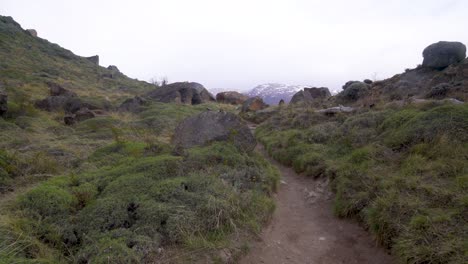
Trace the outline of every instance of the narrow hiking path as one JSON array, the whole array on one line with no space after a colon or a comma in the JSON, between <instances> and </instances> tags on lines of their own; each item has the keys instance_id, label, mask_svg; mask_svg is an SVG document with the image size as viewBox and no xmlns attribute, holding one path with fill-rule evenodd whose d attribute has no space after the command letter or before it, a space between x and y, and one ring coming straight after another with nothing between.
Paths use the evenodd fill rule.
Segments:
<instances>
[{"instance_id":1,"label":"narrow hiking path","mask_svg":"<svg viewBox=\"0 0 468 264\"><path fill-rule=\"evenodd\" d=\"M299 175L290 168L284 166L269 157L262 146L258 145L256 150L280 170L282 177L279 190L275 197L277 207L270 223L262 232L257 242L255 242L250 251L239 263L244 264L255 264L259 263L276 264L288 263L297 264L386 264L394 263L393 258L380 248L367 232L355 222L345 219L340 219L334 216L332 210L332 197L326 180L316 180ZM256 128L251 126L252 131Z\"/></svg>"}]
</instances>

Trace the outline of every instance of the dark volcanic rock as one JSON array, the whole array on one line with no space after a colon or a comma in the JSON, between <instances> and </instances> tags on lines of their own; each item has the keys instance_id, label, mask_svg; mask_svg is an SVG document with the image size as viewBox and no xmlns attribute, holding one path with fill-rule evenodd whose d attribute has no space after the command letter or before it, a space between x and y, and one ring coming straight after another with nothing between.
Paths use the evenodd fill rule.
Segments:
<instances>
[{"instance_id":1,"label":"dark volcanic rock","mask_svg":"<svg viewBox=\"0 0 468 264\"><path fill-rule=\"evenodd\" d=\"M7 94L1 91L0 92L0 116L3 116L8 110L8 106L7 101L8 103L8 98Z\"/></svg>"},{"instance_id":2,"label":"dark volcanic rock","mask_svg":"<svg viewBox=\"0 0 468 264\"><path fill-rule=\"evenodd\" d=\"M229 91L227 92L221 92L216 95L216 101L219 103L231 104L236 105L243 104L249 97L238 92L233 91Z\"/></svg>"},{"instance_id":3,"label":"dark volcanic rock","mask_svg":"<svg viewBox=\"0 0 468 264\"><path fill-rule=\"evenodd\" d=\"M65 124L70 125L89 119L93 118L96 116L95 113L90 110L86 108L82 108L74 114L68 115L64 117L64 120Z\"/></svg>"},{"instance_id":4,"label":"dark volcanic rock","mask_svg":"<svg viewBox=\"0 0 468 264\"><path fill-rule=\"evenodd\" d=\"M192 82L177 82L160 87L148 93L147 95L149 98L159 102L168 103L175 103L190 104L194 105L208 102L215 101L215 98L206 90L204 86L198 83Z\"/></svg>"},{"instance_id":5,"label":"dark volcanic rock","mask_svg":"<svg viewBox=\"0 0 468 264\"><path fill-rule=\"evenodd\" d=\"M323 100L331 96L331 94L328 88L323 87L319 88L304 88L304 90L297 92L292 98L290 102L291 104L295 104L301 102L305 102L307 103L320 100Z\"/></svg>"},{"instance_id":6,"label":"dark volcanic rock","mask_svg":"<svg viewBox=\"0 0 468 264\"><path fill-rule=\"evenodd\" d=\"M86 59L87 59L93 63L93 64L98 65L99 65L99 56L97 55L89 57L86 57Z\"/></svg>"},{"instance_id":7,"label":"dark volcanic rock","mask_svg":"<svg viewBox=\"0 0 468 264\"><path fill-rule=\"evenodd\" d=\"M466 46L459 42L450 42L443 41L432 44L423 50L423 56L424 58L422 66L437 69L442 69L452 64L460 62L466 58Z\"/></svg>"},{"instance_id":8,"label":"dark volcanic rock","mask_svg":"<svg viewBox=\"0 0 468 264\"><path fill-rule=\"evenodd\" d=\"M227 112L221 112L207 111L197 115L187 118L179 124L175 131L173 142L178 149L186 149L191 147L204 145L214 141L228 141L232 143L241 150L246 151L252 151L256 145L256 141L247 125L243 123L237 115Z\"/></svg>"},{"instance_id":9,"label":"dark volcanic rock","mask_svg":"<svg viewBox=\"0 0 468 264\"><path fill-rule=\"evenodd\" d=\"M119 111L123 111L135 113L141 112L143 107L147 102L146 100L138 96L135 96L137 97L127 99L120 105L118 109Z\"/></svg>"},{"instance_id":10,"label":"dark volcanic rock","mask_svg":"<svg viewBox=\"0 0 468 264\"><path fill-rule=\"evenodd\" d=\"M262 98L258 97L253 97L248 99L243 103L241 112L248 112L261 110L266 108L270 105L264 103Z\"/></svg>"}]
</instances>

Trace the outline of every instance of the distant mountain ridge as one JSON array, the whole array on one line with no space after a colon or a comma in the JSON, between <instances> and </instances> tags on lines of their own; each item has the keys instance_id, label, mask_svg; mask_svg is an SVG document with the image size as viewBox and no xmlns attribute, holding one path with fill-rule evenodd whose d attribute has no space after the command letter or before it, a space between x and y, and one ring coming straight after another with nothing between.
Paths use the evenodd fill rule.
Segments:
<instances>
[{"instance_id":1,"label":"distant mountain ridge","mask_svg":"<svg viewBox=\"0 0 468 264\"><path fill-rule=\"evenodd\" d=\"M255 86L251 91L244 93L250 97L258 96L263 98L264 101L269 104L274 105L278 104L282 98L286 103L289 102L294 94L306 87L310 87L312 86L298 85L290 85L275 83L268 83Z\"/></svg>"}]
</instances>

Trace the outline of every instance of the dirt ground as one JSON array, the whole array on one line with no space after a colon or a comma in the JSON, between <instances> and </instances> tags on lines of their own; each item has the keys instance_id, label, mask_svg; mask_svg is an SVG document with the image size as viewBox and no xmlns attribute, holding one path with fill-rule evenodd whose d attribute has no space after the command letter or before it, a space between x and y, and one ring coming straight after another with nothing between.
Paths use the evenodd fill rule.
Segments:
<instances>
[{"instance_id":1,"label":"dirt ground","mask_svg":"<svg viewBox=\"0 0 468 264\"><path fill-rule=\"evenodd\" d=\"M354 221L347 219L340 219L334 216L332 210L332 197L326 180L316 180L298 175L292 170L267 157L262 147L258 145L257 150L265 155L269 161L280 169L282 176L280 188L276 196L277 208L270 223L261 234L258 241L254 243L248 255L240 260L240 264L256 264L260 263L277 264L287 263L314 264L359 264L380 264L395 263L393 259L384 249L380 248L368 233Z\"/></svg>"}]
</instances>

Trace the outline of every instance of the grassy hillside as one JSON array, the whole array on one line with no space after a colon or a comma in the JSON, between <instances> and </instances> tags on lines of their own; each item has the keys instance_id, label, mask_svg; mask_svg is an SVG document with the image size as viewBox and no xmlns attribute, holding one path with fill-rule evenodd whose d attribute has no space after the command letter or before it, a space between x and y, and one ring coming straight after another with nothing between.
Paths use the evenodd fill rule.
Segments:
<instances>
[{"instance_id":1,"label":"grassy hillside","mask_svg":"<svg viewBox=\"0 0 468 264\"><path fill-rule=\"evenodd\" d=\"M9 17L0 17L0 86L8 95L8 112L0 121L0 257L0 263L152 263L159 261L182 263L215 263L226 257L234 259L248 248L248 240L270 216L274 208L270 194L277 187L278 173L259 155L241 152L227 142L191 149L182 156L174 154L171 138L176 125L186 117L202 112L207 109L233 111L229 105L206 104L194 106L148 102L139 113L120 112L112 110L124 99L142 94L156 87L147 83L133 80L122 74L109 76L112 72L45 40L31 36ZM63 123L64 111L47 112L34 108L34 100L41 99L48 95L48 82L56 83L76 93L82 99L93 103L110 105L97 117L69 126Z\"/></svg>"},{"instance_id":2,"label":"grassy hillside","mask_svg":"<svg viewBox=\"0 0 468 264\"><path fill-rule=\"evenodd\" d=\"M127 77L123 74L114 74L110 79L111 70L96 65L86 58L75 55L70 51L39 37L32 36L10 17L0 16L0 55L2 59L0 63L0 83L13 99L21 96L23 100L30 99L41 99L49 93L46 83L51 81L62 85L66 88L75 92L81 97L91 97L95 100L108 100L112 102L121 98L140 94L155 87L148 83L135 80Z\"/></svg>"},{"instance_id":3,"label":"grassy hillside","mask_svg":"<svg viewBox=\"0 0 468 264\"><path fill-rule=\"evenodd\" d=\"M257 129L256 136L265 146L271 156L308 177L327 177L331 179L333 189L336 193L334 209L337 216L357 218L372 232L380 243L392 250L402 263L468 263L468 257L468 194L468 108L466 104L460 105L427 103L419 105L412 105L402 108L383 108L371 110L361 110L356 113L327 116L308 108L301 107L282 109L279 113Z\"/></svg>"}]
</instances>

